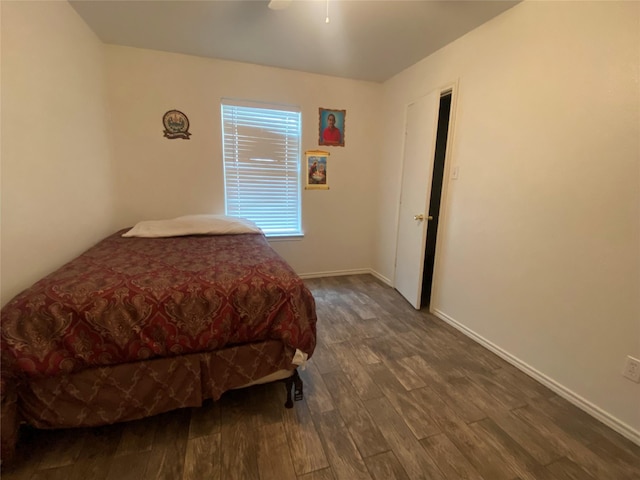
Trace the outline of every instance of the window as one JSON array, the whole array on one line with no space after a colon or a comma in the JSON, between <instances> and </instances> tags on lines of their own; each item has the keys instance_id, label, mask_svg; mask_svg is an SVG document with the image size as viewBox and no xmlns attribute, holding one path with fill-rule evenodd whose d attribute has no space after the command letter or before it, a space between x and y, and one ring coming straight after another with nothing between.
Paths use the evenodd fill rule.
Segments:
<instances>
[{"instance_id":1,"label":"window","mask_svg":"<svg viewBox=\"0 0 640 480\"><path fill-rule=\"evenodd\" d=\"M301 235L300 208L300 156L301 114L298 108L223 100L221 107L224 175L225 183L225 206L227 215L247 218L255 222L267 236L282 236Z\"/></svg>"}]
</instances>

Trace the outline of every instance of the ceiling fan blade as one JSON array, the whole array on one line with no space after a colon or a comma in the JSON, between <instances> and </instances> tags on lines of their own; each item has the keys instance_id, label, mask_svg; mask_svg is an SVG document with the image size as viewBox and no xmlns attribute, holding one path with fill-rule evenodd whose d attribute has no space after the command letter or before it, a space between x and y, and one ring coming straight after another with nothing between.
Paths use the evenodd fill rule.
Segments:
<instances>
[{"instance_id":1,"label":"ceiling fan blade","mask_svg":"<svg viewBox=\"0 0 640 480\"><path fill-rule=\"evenodd\" d=\"M271 0L268 5L269 8L273 10L282 10L287 8L291 4L292 0Z\"/></svg>"}]
</instances>

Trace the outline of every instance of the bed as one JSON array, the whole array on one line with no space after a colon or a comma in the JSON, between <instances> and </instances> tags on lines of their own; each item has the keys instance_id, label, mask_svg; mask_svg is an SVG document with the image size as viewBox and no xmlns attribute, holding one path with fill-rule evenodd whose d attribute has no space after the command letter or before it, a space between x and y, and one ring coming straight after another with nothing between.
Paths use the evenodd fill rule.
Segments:
<instances>
[{"instance_id":1,"label":"bed","mask_svg":"<svg viewBox=\"0 0 640 480\"><path fill-rule=\"evenodd\" d=\"M221 215L199 215L154 222L141 222L133 228L116 232L12 299L1 311L1 428L3 464L13 457L20 423L25 422L39 429L96 426L142 418L179 408L200 406L206 398L218 399L225 391L264 382L287 379L287 407L291 406L291 388L299 400L303 389L295 368L312 356L316 340L316 317L314 297L287 263L269 245L261 231L251 222Z\"/></svg>"}]
</instances>

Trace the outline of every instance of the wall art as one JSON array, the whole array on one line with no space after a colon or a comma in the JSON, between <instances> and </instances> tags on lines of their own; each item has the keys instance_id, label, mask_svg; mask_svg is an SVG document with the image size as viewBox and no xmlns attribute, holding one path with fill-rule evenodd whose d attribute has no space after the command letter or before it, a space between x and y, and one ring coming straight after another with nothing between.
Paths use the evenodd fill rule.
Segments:
<instances>
[{"instance_id":1,"label":"wall art","mask_svg":"<svg viewBox=\"0 0 640 480\"><path fill-rule=\"evenodd\" d=\"M319 145L334 146L345 146L345 124L346 110L336 110L321 108L319 108Z\"/></svg>"},{"instance_id":2,"label":"wall art","mask_svg":"<svg viewBox=\"0 0 640 480\"><path fill-rule=\"evenodd\" d=\"M189 133L189 120L185 114L177 110L168 110L163 117L163 124L165 128L164 133L164 137L171 139L181 138L184 139L189 139L191 133Z\"/></svg>"},{"instance_id":3,"label":"wall art","mask_svg":"<svg viewBox=\"0 0 640 480\"><path fill-rule=\"evenodd\" d=\"M305 164L307 169L306 182L305 189L329 189L327 177L328 171L327 167L329 152L314 150L305 152L305 156L306 160Z\"/></svg>"}]
</instances>

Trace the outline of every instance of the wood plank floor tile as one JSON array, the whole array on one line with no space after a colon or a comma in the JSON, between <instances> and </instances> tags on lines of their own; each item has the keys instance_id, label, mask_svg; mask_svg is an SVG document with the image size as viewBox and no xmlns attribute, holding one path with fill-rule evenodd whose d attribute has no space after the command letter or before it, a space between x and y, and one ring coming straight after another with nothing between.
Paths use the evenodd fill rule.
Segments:
<instances>
[{"instance_id":1,"label":"wood plank floor tile","mask_svg":"<svg viewBox=\"0 0 640 480\"><path fill-rule=\"evenodd\" d=\"M498 411L489 413L489 416L495 423L500 428L522 447L536 460L539 465L546 465L555 461L562 457L563 453L552 445L538 430L517 416L513 414L513 411Z\"/></svg>"},{"instance_id":2,"label":"wood plank floor tile","mask_svg":"<svg viewBox=\"0 0 640 480\"><path fill-rule=\"evenodd\" d=\"M394 334L388 334L383 336L366 339L364 342L371 351L383 360L393 360L410 356L413 352L407 349L407 346Z\"/></svg>"},{"instance_id":3,"label":"wood plank floor tile","mask_svg":"<svg viewBox=\"0 0 640 480\"><path fill-rule=\"evenodd\" d=\"M569 452L568 444L575 440L574 438L557 425L554 421L547 416L541 413L540 410L531 405L524 407L512 410L510 414L521 420L527 427L527 431L533 431L536 436L542 439L541 441L547 443L548 447L562 457L566 456Z\"/></svg>"},{"instance_id":4,"label":"wood plank floor tile","mask_svg":"<svg viewBox=\"0 0 640 480\"><path fill-rule=\"evenodd\" d=\"M26 468L15 469L17 468L8 468L6 467L2 469L1 476L2 480L30 480L35 477L36 473L35 469L31 469L28 472Z\"/></svg>"},{"instance_id":5,"label":"wood plank floor tile","mask_svg":"<svg viewBox=\"0 0 640 480\"><path fill-rule=\"evenodd\" d=\"M328 346L323 343L316 346L316 348L309 362L316 366L316 367L321 374L332 372L341 371L341 366L332 349L328 348Z\"/></svg>"},{"instance_id":6,"label":"wood plank floor tile","mask_svg":"<svg viewBox=\"0 0 640 480\"><path fill-rule=\"evenodd\" d=\"M288 442L285 430L283 424L267 425L259 429L258 450L258 469L260 476L260 480L271 480L294 479L296 476L289 449ZM209 478L207 477L198 477L201 478Z\"/></svg>"},{"instance_id":7,"label":"wood plank floor tile","mask_svg":"<svg viewBox=\"0 0 640 480\"><path fill-rule=\"evenodd\" d=\"M298 480L335 480L335 476L334 476L331 468L324 468L326 469L319 470L302 475L297 477Z\"/></svg>"},{"instance_id":8,"label":"wood plank floor tile","mask_svg":"<svg viewBox=\"0 0 640 480\"><path fill-rule=\"evenodd\" d=\"M425 349L429 349L439 354L437 355L445 356L451 354L457 356L463 355L465 350L458 333L451 329L441 322L435 322L428 323L424 322L424 328L423 332L411 331L418 335L425 345Z\"/></svg>"},{"instance_id":9,"label":"wood plank floor tile","mask_svg":"<svg viewBox=\"0 0 640 480\"><path fill-rule=\"evenodd\" d=\"M421 445L433 459L435 463L447 479L483 480L483 478L445 434L437 434L424 439L420 440Z\"/></svg>"},{"instance_id":10,"label":"wood plank floor tile","mask_svg":"<svg viewBox=\"0 0 640 480\"><path fill-rule=\"evenodd\" d=\"M78 480L88 479L97 480L106 480L114 457L104 456L91 459L78 459L71 467L71 471L66 479L71 480L79 479ZM136 462L138 462L138 458L136 456Z\"/></svg>"},{"instance_id":11,"label":"wood plank floor tile","mask_svg":"<svg viewBox=\"0 0 640 480\"><path fill-rule=\"evenodd\" d=\"M502 399L497 392L491 392L491 386L486 387L473 378L467 376L451 382L452 384L455 383L455 387L458 391L460 395L463 395L470 399L480 410L486 413L508 411L514 408L525 406L526 404L514 399L512 396Z\"/></svg>"},{"instance_id":12,"label":"wood plank floor tile","mask_svg":"<svg viewBox=\"0 0 640 480\"><path fill-rule=\"evenodd\" d=\"M640 478L637 474L637 468L630 469L628 467L610 459L601 457L588 447L584 447L578 442L572 442L568 448L569 452L566 457L578 464L584 469L592 474L597 480L635 480Z\"/></svg>"},{"instance_id":13,"label":"wood plank floor tile","mask_svg":"<svg viewBox=\"0 0 640 480\"><path fill-rule=\"evenodd\" d=\"M610 441L609 439L602 439L594 442L589 445L589 449L601 458L606 459L615 465L618 471L624 472L624 475L630 478L636 478L640 480L640 449L628 450L619 443Z\"/></svg>"},{"instance_id":14,"label":"wood plank floor tile","mask_svg":"<svg viewBox=\"0 0 640 480\"><path fill-rule=\"evenodd\" d=\"M413 405L421 406L423 415L430 426L420 438L428 437L432 434L444 432L459 425L466 425L464 417L464 413L453 409L454 404L449 405L447 399L442 397L430 387L420 388L407 393L411 398Z\"/></svg>"},{"instance_id":15,"label":"wood plank floor tile","mask_svg":"<svg viewBox=\"0 0 640 480\"><path fill-rule=\"evenodd\" d=\"M331 411L322 414L317 419L317 423L322 443L336 480L371 480L371 477L353 440L348 432L345 424L338 411Z\"/></svg>"},{"instance_id":16,"label":"wood plank floor tile","mask_svg":"<svg viewBox=\"0 0 640 480\"><path fill-rule=\"evenodd\" d=\"M563 457L560 459L545 467L553 476L553 480L596 480L596 478L592 476L582 468L570 460Z\"/></svg>"},{"instance_id":17,"label":"wood plank floor tile","mask_svg":"<svg viewBox=\"0 0 640 480\"><path fill-rule=\"evenodd\" d=\"M544 410L547 415L552 418L567 431L571 431L579 435L587 443L592 443L604 439L619 438L621 437L600 421L596 421L589 415L579 408L558 395L554 395L539 402L534 403L538 406L544 405Z\"/></svg>"},{"instance_id":18,"label":"wood plank floor tile","mask_svg":"<svg viewBox=\"0 0 640 480\"><path fill-rule=\"evenodd\" d=\"M408 393L407 388L406 390L394 373L389 367L387 359L384 362L375 364L368 365L366 368L369 375L384 395L389 398Z\"/></svg>"},{"instance_id":19,"label":"wood plank floor tile","mask_svg":"<svg viewBox=\"0 0 640 480\"><path fill-rule=\"evenodd\" d=\"M190 418L190 409L185 408L159 415L153 418L157 425L153 447L148 453L147 467L144 477L137 477L153 480L170 480L182 477L184 466L184 460L187 446ZM147 452L137 453L143 460Z\"/></svg>"},{"instance_id":20,"label":"wood plank floor tile","mask_svg":"<svg viewBox=\"0 0 640 480\"><path fill-rule=\"evenodd\" d=\"M95 457L109 456L108 457L114 456L118 449L121 441L123 432L126 427L127 423L120 423L115 424L86 429L86 435L78 459L92 459ZM72 431L67 432L72 434Z\"/></svg>"},{"instance_id":21,"label":"wood plank floor tile","mask_svg":"<svg viewBox=\"0 0 640 480\"><path fill-rule=\"evenodd\" d=\"M465 424L448 429L445 433L448 438L464 456L471 465L481 474L484 479L497 480L512 480L518 477L519 472L514 470L508 459L500 451L496 449L474 430Z\"/></svg>"},{"instance_id":22,"label":"wood plank floor tile","mask_svg":"<svg viewBox=\"0 0 640 480\"><path fill-rule=\"evenodd\" d=\"M371 417L353 388L346 377L340 373L332 373L324 376L327 385L334 399L340 413L362 457L367 457L390 450L389 446L377 427L375 420Z\"/></svg>"},{"instance_id":23,"label":"wood plank floor tile","mask_svg":"<svg viewBox=\"0 0 640 480\"><path fill-rule=\"evenodd\" d=\"M610 460L606 460L600 457L588 448L584 438L566 431L564 426L558 424L557 420L548 416L548 412L544 411L533 405L527 405L526 407L514 410L514 414L525 420L539 430L539 432L547 437L550 443L554 444L566 457L590 473L599 480L626 480L628 474L619 468Z\"/></svg>"},{"instance_id":24,"label":"wood plank floor tile","mask_svg":"<svg viewBox=\"0 0 640 480\"><path fill-rule=\"evenodd\" d=\"M151 451L142 451L120 456L111 463L106 480L133 480L153 478L159 478L155 476L150 476L147 470L148 462L151 455Z\"/></svg>"},{"instance_id":25,"label":"wood plank floor tile","mask_svg":"<svg viewBox=\"0 0 640 480\"><path fill-rule=\"evenodd\" d=\"M469 428L475 432L475 434L482 438L485 443L492 446L495 450L499 451L506 465L511 469L516 472L518 477L522 480L536 480L534 472L540 465L520 444L515 441L490 418L487 418L480 421L470 424Z\"/></svg>"},{"instance_id":26,"label":"wood plank floor tile","mask_svg":"<svg viewBox=\"0 0 640 480\"><path fill-rule=\"evenodd\" d=\"M206 400L201 407L192 408L189 429L189 439L196 438L202 436L209 436L220 432L220 403L210 400Z\"/></svg>"},{"instance_id":27,"label":"wood plank floor tile","mask_svg":"<svg viewBox=\"0 0 640 480\"><path fill-rule=\"evenodd\" d=\"M342 318L350 314L343 311L344 307L338 307L335 300L330 301L321 298L316 300L317 312L318 317L323 319L319 329L317 328L318 343L322 343L326 345L348 341L352 335L352 326Z\"/></svg>"},{"instance_id":28,"label":"wood plank floor tile","mask_svg":"<svg viewBox=\"0 0 640 480\"><path fill-rule=\"evenodd\" d=\"M436 480L445 478L432 459L416 439L407 425L394 409L386 398L379 398L366 401L365 405L370 414L375 418L382 434L391 447L394 453L406 472L409 478L413 480Z\"/></svg>"},{"instance_id":29,"label":"wood plank floor tile","mask_svg":"<svg viewBox=\"0 0 640 480\"><path fill-rule=\"evenodd\" d=\"M528 399L518 390L508 388L495 377L494 372L488 374L474 373L468 376L471 381L475 383L491 397L495 403L508 410L521 407L527 405Z\"/></svg>"},{"instance_id":30,"label":"wood plank floor tile","mask_svg":"<svg viewBox=\"0 0 640 480\"><path fill-rule=\"evenodd\" d=\"M73 469L73 465L65 465L67 466L60 467L41 470L34 473L28 480L68 480L72 474ZM127 480L133 477L123 477L123 479Z\"/></svg>"},{"instance_id":31,"label":"wood plank floor tile","mask_svg":"<svg viewBox=\"0 0 640 480\"><path fill-rule=\"evenodd\" d=\"M464 355L469 361L469 363L474 365L473 371L477 371L477 366L481 367L480 371L491 372L495 371L507 365L507 362L492 352L466 336L458 337L458 344L461 344Z\"/></svg>"},{"instance_id":32,"label":"wood plank floor tile","mask_svg":"<svg viewBox=\"0 0 640 480\"><path fill-rule=\"evenodd\" d=\"M74 466L70 479L83 479L102 480L106 479L111 465L115 461L115 456L124 427L124 423L115 425L109 425L88 430L87 435L84 440L84 444L79 456Z\"/></svg>"},{"instance_id":33,"label":"wood plank floor tile","mask_svg":"<svg viewBox=\"0 0 640 480\"><path fill-rule=\"evenodd\" d=\"M607 449L615 456L622 455L629 458L629 462L640 465L640 446L636 445L630 440L624 437L619 433L609 428L606 428L601 431L602 436L602 440L595 440L591 445L598 443L609 444L613 448Z\"/></svg>"},{"instance_id":34,"label":"wood plank floor tile","mask_svg":"<svg viewBox=\"0 0 640 480\"><path fill-rule=\"evenodd\" d=\"M474 403L472 398L465 394L461 389L457 388L457 384L462 383L467 383L470 381L465 377L452 376L454 377L443 378L437 368L433 367L419 354L399 361L410 364L412 369L424 380L425 384L430 386L438 395L468 423L486 418L487 414L483 411Z\"/></svg>"},{"instance_id":35,"label":"wood plank floor tile","mask_svg":"<svg viewBox=\"0 0 640 480\"><path fill-rule=\"evenodd\" d=\"M143 419L125 423L121 436L120 442L115 453L115 457L126 456L132 453L150 451L153 445L158 424L147 422Z\"/></svg>"},{"instance_id":36,"label":"wood plank floor tile","mask_svg":"<svg viewBox=\"0 0 640 480\"><path fill-rule=\"evenodd\" d=\"M407 392L391 371L387 368L386 364L376 364L369 367L372 378L383 392L385 396L398 414L401 416L413 434L414 438L419 439L441 432L440 428L430 411L422 401L421 394L415 394L416 390Z\"/></svg>"},{"instance_id":37,"label":"wood plank floor tile","mask_svg":"<svg viewBox=\"0 0 640 480\"><path fill-rule=\"evenodd\" d=\"M392 451L387 451L364 459L373 480L410 480L406 472Z\"/></svg>"},{"instance_id":38,"label":"wood plank floor tile","mask_svg":"<svg viewBox=\"0 0 640 480\"><path fill-rule=\"evenodd\" d=\"M413 390L413 389L425 387L427 384L421 376L417 374L413 367L414 366L411 361L407 361L408 357L404 357L396 360L385 360L384 364L391 372L404 388L406 390Z\"/></svg>"},{"instance_id":39,"label":"wood plank floor tile","mask_svg":"<svg viewBox=\"0 0 640 480\"><path fill-rule=\"evenodd\" d=\"M351 290L341 297L349 307L357 314L359 318L366 320L367 319L371 319L376 317L376 311L380 311L380 306L376 303L374 299L364 293L356 292Z\"/></svg>"},{"instance_id":40,"label":"wood plank floor tile","mask_svg":"<svg viewBox=\"0 0 640 480\"><path fill-rule=\"evenodd\" d=\"M296 474L300 476L314 471L329 467L329 463L325 454L322 443L305 402L294 402L294 408L290 409L282 409L283 424L286 432L293 463Z\"/></svg>"},{"instance_id":41,"label":"wood plank floor tile","mask_svg":"<svg viewBox=\"0 0 640 480\"><path fill-rule=\"evenodd\" d=\"M394 336L412 331L412 327L404 319L405 315L390 315L385 311L383 315L381 311L376 318L377 322L378 322L387 330L388 334Z\"/></svg>"},{"instance_id":42,"label":"wood plank floor tile","mask_svg":"<svg viewBox=\"0 0 640 480\"><path fill-rule=\"evenodd\" d=\"M242 403L241 392L232 392L237 396L232 403L221 405L220 445L220 463L221 475L222 479L233 478L240 478L250 480L259 480L259 474L256 454L258 447L258 441L256 437L257 421L255 414L247 413L243 408L248 402Z\"/></svg>"},{"instance_id":43,"label":"wood plank floor tile","mask_svg":"<svg viewBox=\"0 0 640 480\"><path fill-rule=\"evenodd\" d=\"M188 439L185 457L185 465L182 480L199 480L203 479L212 480L222 480L221 471L221 451L220 440L221 436L219 432L204 436L204 435L196 436Z\"/></svg>"},{"instance_id":44,"label":"wood plank floor tile","mask_svg":"<svg viewBox=\"0 0 640 480\"><path fill-rule=\"evenodd\" d=\"M341 363L343 371L347 376L351 382L359 397L364 400L382 396L382 392L368 374L367 369L355 359L351 351L349 342L344 342L332 345L336 357Z\"/></svg>"},{"instance_id":45,"label":"wood plank floor tile","mask_svg":"<svg viewBox=\"0 0 640 480\"><path fill-rule=\"evenodd\" d=\"M550 398L557 395L547 387L538 382L528 375L520 371L511 365L507 364L499 369L494 371L494 375L496 380L510 389L521 392L527 399L535 400L541 398Z\"/></svg>"},{"instance_id":46,"label":"wood plank floor tile","mask_svg":"<svg viewBox=\"0 0 640 480\"><path fill-rule=\"evenodd\" d=\"M357 358L360 363L364 365L368 365L376 363L380 363L382 361L381 357L376 354L367 344L360 341L371 337L360 336L358 339L349 341L348 343L354 356Z\"/></svg>"},{"instance_id":47,"label":"wood plank floor tile","mask_svg":"<svg viewBox=\"0 0 640 480\"><path fill-rule=\"evenodd\" d=\"M84 445L84 438L86 435L86 429L75 430L76 435L60 434L56 431L46 431L40 439L41 445L45 448L39 462L38 469L50 469L63 466L71 465L77 460Z\"/></svg>"},{"instance_id":48,"label":"wood plank floor tile","mask_svg":"<svg viewBox=\"0 0 640 480\"><path fill-rule=\"evenodd\" d=\"M440 376L446 379L454 377L462 377L466 374L459 367L457 362L451 359L452 355L443 347L439 345L430 343L433 340L429 337L430 333L418 334L415 330L407 333L398 335L398 339L405 344L411 353L408 357L412 357L418 355L422 357L426 363L436 370Z\"/></svg>"},{"instance_id":49,"label":"wood plank floor tile","mask_svg":"<svg viewBox=\"0 0 640 480\"><path fill-rule=\"evenodd\" d=\"M380 318L372 318L374 319L363 320L361 319L351 320L353 327L354 334L352 338L346 339L344 340L347 341L358 343L371 339L383 337L395 334Z\"/></svg>"},{"instance_id":50,"label":"wood plank floor tile","mask_svg":"<svg viewBox=\"0 0 640 480\"><path fill-rule=\"evenodd\" d=\"M282 417L281 412L286 402L286 387L284 382L280 381L267 384L256 385L245 389L238 390L239 394L243 392L247 397L247 401L243 404L241 408L243 412L249 412L253 417L254 425L255 429L264 426L282 423Z\"/></svg>"},{"instance_id":51,"label":"wood plank floor tile","mask_svg":"<svg viewBox=\"0 0 640 480\"><path fill-rule=\"evenodd\" d=\"M435 382L431 384L432 390L455 412L457 416L464 420L466 423L470 423L481 420L487 417L487 412L479 408L473 397L468 396L464 390L458 387L459 385L471 382L467 378L453 377L447 382Z\"/></svg>"},{"instance_id":52,"label":"wood plank floor tile","mask_svg":"<svg viewBox=\"0 0 640 480\"><path fill-rule=\"evenodd\" d=\"M307 403L311 411L323 413L334 409L333 399L326 386L323 378L313 363L309 362L306 366L305 370L299 372L300 376L304 383L304 395Z\"/></svg>"}]
</instances>

